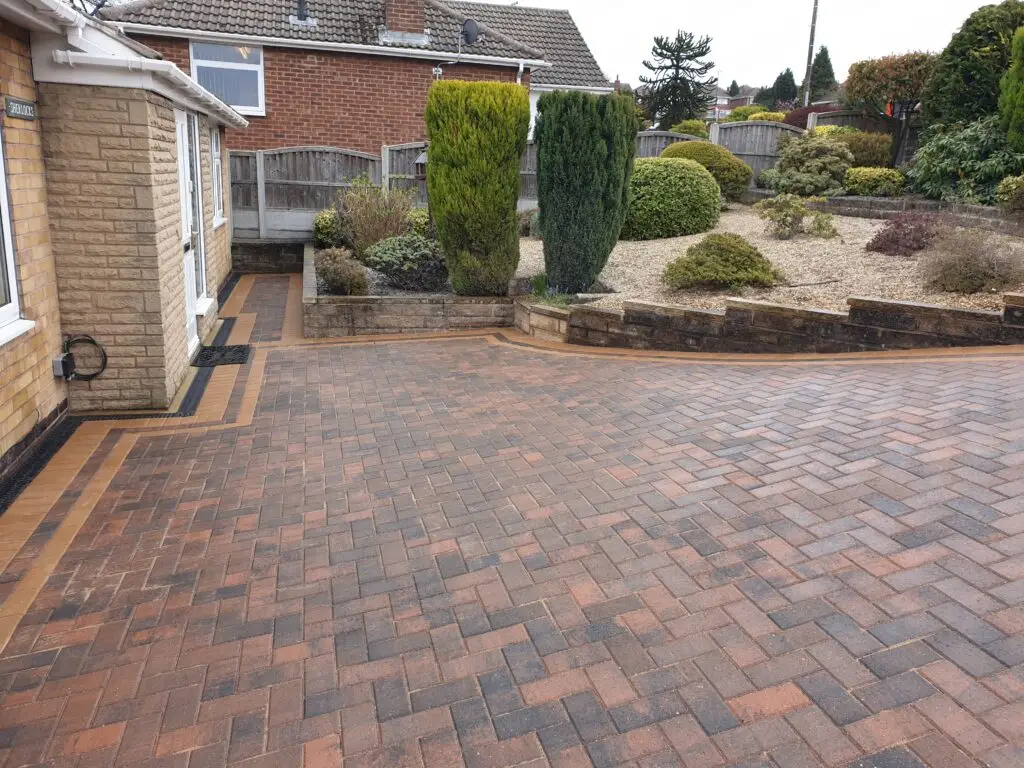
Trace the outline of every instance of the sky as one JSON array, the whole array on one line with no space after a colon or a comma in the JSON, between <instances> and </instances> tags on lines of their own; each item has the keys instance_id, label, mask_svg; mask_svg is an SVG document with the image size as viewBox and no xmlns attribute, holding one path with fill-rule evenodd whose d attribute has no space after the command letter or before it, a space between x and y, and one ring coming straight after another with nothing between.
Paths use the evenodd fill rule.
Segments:
<instances>
[{"instance_id":1,"label":"sky","mask_svg":"<svg viewBox=\"0 0 1024 768\"><path fill-rule=\"evenodd\" d=\"M712 56L720 80L725 87L733 80L754 86L770 85L781 71L790 66L801 83L806 65L808 39L813 0L521 0L520 5L569 9L607 76L637 85L643 72L642 61L649 56L654 35L673 36L678 29L712 37ZM827 45L838 79L843 81L851 63L863 59L916 50L941 51L969 14L988 2L976 0L819 0L816 46Z\"/></svg>"}]
</instances>

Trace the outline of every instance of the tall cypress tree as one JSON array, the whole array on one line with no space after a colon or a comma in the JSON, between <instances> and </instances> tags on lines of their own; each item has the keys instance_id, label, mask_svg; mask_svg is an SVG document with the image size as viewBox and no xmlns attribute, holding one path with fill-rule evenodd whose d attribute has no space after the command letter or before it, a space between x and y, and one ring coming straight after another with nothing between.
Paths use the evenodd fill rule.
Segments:
<instances>
[{"instance_id":1,"label":"tall cypress tree","mask_svg":"<svg viewBox=\"0 0 1024 768\"><path fill-rule=\"evenodd\" d=\"M1009 69L1001 80L999 106L1002 127L1007 133L1007 138L1010 148L1017 152L1024 152L1024 27L1016 30L1012 45L1012 56Z\"/></svg>"},{"instance_id":2,"label":"tall cypress tree","mask_svg":"<svg viewBox=\"0 0 1024 768\"><path fill-rule=\"evenodd\" d=\"M740 91L740 87L737 81L733 80L728 88L727 92L730 97L735 97L739 95Z\"/></svg>"},{"instance_id":3,"label":"tall cypress tree","mask_svg":"<svg viewBox=\"0 0 1024 768\"><path fill-rule=\"evenodd\" d=\"M635 152L637 128L632 99L618 94L597 96L580 92L554 92L541 96L534 136L538 147L538 180L541 230L548 287L557 292L576 293L588 291L603 269L617 241L626 216L629 183Z\"/></svg>"},{"instance_id":4,"label":"tall cypress tree","mask_svg":"<svg viewBox=\"0 0 1024 768\"><path fill-rule=\"evenodd\" d=\"M795 81L795 77L791 69L787 68L784 72L780 73L772 87L771 91L776 102L792 102L797 98L798 89Z\"/></svg>"},{"instance_id":5,"label":"tall cypress tree","mask_svg":"<svg viewBox=\"0 0 1024 768\"><path fill-rule=\"evenodd\" d=\"M837 83L827 47L821 46L813 61L811 73L811 102L816 101L824 97L836 87Z\"/></svg>"},{"instance_id":6,"label":"tall cypress tree","mask_svg":"<svg viewBox=\"0 0 1024 768\"><path fill-rule=\"evenodd\" d=\"M679 31L673 40L660 36L655 38L652 53L652 60L643 62L644 67L652 73L651 77L641 75L640 80L645 86L644 103L650 117L663 131L685 119L705 116L718 83L716 77L706 77L714 67L714 63L706 60L710 53L711 37L696 38L692 33Z\"/></svg>"}]
</instances>

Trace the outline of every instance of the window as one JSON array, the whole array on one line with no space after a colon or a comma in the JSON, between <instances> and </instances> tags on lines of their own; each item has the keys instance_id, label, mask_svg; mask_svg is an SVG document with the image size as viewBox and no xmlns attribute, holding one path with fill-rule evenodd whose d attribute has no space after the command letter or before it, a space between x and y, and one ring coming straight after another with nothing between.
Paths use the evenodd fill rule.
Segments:
<instances>
[{"instance_id":1,"label":"window","mask_svg":"<svg viewBox=\"0 0 1024 768\"><path fill-rule=\"evenodd\" d=\"M211 176L214 212L214 226L224 221L224 208L222 186L223 179L221 142L220 131L218 127L214 127L211 131L210 143L211 151Z\"/></svg>"},{"instance_id":2,"label":"window","mask_svg":"<svg viewBox=\"0 0 1024 768\"><path fill-rule=\"evenodd\" d=\"M264 78L262 49L258 47L224 45L192 41L190 58L193 77L205 88L243 115L261 116L265 114L264 94Z\"/></svg>"},{"instance_id":3,"label":"window","mask_svg":"<svg viewBox=\"0 0 1024 768\"><path fill-rule=\"evenodd\" d=\"M9 210L6 170L6 165L2 150L0 148L0 227L2 231L0 235L0 341L8 337L4 330L9 331L20 319L20 310L16 276Z\"/></svg>"}]
</instances>

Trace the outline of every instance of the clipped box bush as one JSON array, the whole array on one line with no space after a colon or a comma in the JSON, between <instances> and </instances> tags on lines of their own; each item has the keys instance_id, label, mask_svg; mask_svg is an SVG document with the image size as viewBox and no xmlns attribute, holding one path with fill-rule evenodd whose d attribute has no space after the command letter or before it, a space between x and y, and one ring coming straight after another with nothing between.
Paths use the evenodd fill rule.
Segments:
<instances>
[{"instance_id":1,"label":"clipped box bush","mask_svg":"<svg viewBox=\"0 0 1024 768\"><path fill-rule=\"evenodd\" d=\"M369 288L365 266L352 258L352 252L347 249L335 248L318 252L315 257L315 267L318 278L322 281L330 294L338 296L366 296Z\"/></svg>"},{"instance_id":2,"label":"clipped box bush","mask_svg":"<svg viewBox=\"0 0 1024 768\"><path fill-rule=\"evenodd\" d=\"M346 246L343 226L336 209L332 208L320 211L316 214L313 224L314 245L316 249L325 249L342 247Z\"/></svg>"},{"instance_id":3,"label":"clipped box bush","mask_svg":"<svg viewBox=\"0 0 1024 768\"><path fill-rule=\"evenodd\" d=\"M711 173L696 161L682 158L649 158L637 160L630 183L630 199L628 211L621 235L624 240L647 240L691 235L710 230L716 226L720 216L720 188Z\"/></svg>"},{"instance_id":4,"label":"clipped box bush","mask_svg":"<svg viewBox=\"0 0 1024 768\"><path fill-rule=\"evenodd\" d=\"M903 194L905 180L903 174L898 170L881 167L854 167L847 171L844 178L844 185L849 195L884 197L896 197Z\"/></svg>"},{"instance_id":5,"label":"clipped box bush","mask_svg":"<svg viewBox=\"0 0 1024 768\"><path fill-rule=\"evenodd\" d=\"M426 208L417 207L412 209L407 216L407 222L409 231L430 239L432 226L429 210Z\"/></svg>"},{"instance_id":6,"label":"clipped box bush","mask_svg":"<svg viewBox=\"0 0 1024 768\"><path fill-rule=\"evenodd\" d=\"M463 295L506 295L520 258L517 218L521 157L526 145L530 119L529 95L525 87L513 84L446 80L433 83L428 94L425 116L430 145L427 179L429 204L455 293Z\"/></svg>"},{"instance_id":7,"label":"clipped box bush","mask_svg":"<svg viewBox=\"0 0 1024 768\"><path fill-rule=\"evenodd\" d=\"M368 267L385 275L390 285L400 289L414 291L439 291L447 285L448 275L443 254L437 242L413 231L403 235L384 240L367 249L363 262Z\"/></svg>"},{"instance_id":8,"label":"clipped box bush","mask_svg":"<svg viewBox=\"0 0 1024 768\"><path fill-rule=\"evenodd\" d=\"M748 119L752 121L784 122L785 117L785 113L781 112L767 111L763 111L752 114Z\"/></svg>"},{"instance_id":9,"label":"clipped box bush","mask_svg":"<svg viewBox=\"0 0 1024 768\"><path fill-rule=\"evenodd\" d=\"M675 290L694 288L737 290L745 286L772 287L777 283L778 274L768 259L755 247L739 235L726 233L709 235L690 247L683 256L670 263L663 274L663 281L669 287Z\"/></svg>"},{"instance_id":10,"label":"clipped box bush","mask_svg":"<svg viewBox=\"0 0 1024 768\"><path fill-rule=\"evenodd\" d=\"M684 158L693 160L699 163L709 171L718 183L722 194L729 200L738 201L749 186L753 173L752 168L724 147L706 142L683 141L670 145L661 154L661 158Z\"/></svg>"},{"instance_id":11,"label":"clipped box bush","mask_svg":"<svg viewBox=\"0 0 1024 768\"><path fill-rule=\"evenodd\" d=\"M843 184L846 172L853 164L853 155L845 144L830 136L807 135L787 141L775 169L778 173L773 179L773 188L779 192L805 196L835 196L844 194Z\"/></svg>"},{"instance_id":12,"label":"clipped box bush","mask_svg":"<svg viewBox=\"0 0 1024 768\"><path fill-rule=\"evenodd\" d=\"M756 104L739 106L732 110L728 116L724 120L724 122L743 122L751 119L751 115L766 112L764 105Z\"/></svg>"},{"instance_id":13,"label":"clipped box bush","mask_svg":"<svg viewBox=\"0 0 1024 768\"><path fill-rule=\"evenodd\" d=\"M703 139L708 139L708 131L705 122L699 119L687 119L671 127L671 131L675 133L693 136Z\"/></svg>"},{"instance_id":14,"label":"clipped box bush","mask_svg":"<svg viewBox=\"0 0 1024 768\"><path fill-rule=\"evenodd\" d=\"M852 131L833 134L834 139L846 145L853 155L853 167L885 167L890 165L892 154L892 136L885 133Z\"/></svg>"},{"instance_id":15,"label":"clipped box bush","mask_svg":"<svg viewBox=\"0 0 1024 768\"><path fill-rule=\"evenodd\" d=\"M998 185L996 194L998 203L1003 210L1012 213L1024 211L1024 175L1005 177Z\"/></svg>"}]
</instances>

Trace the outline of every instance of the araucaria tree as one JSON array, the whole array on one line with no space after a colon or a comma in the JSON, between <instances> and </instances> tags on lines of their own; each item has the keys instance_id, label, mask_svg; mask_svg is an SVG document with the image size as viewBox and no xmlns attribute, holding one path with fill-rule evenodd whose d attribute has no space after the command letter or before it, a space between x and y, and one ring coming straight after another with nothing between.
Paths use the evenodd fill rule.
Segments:
<instances>
[{"instance_id":1,"label":"araucaria tree","mask_svg":"<svg viewBox=\"0 0 1024 768\"><path fill-rule=\"evenodd\" d=\"M1015 32L1012 49L1012 57L1010 67L1002 79L999 103L1002 127L1007 133L1007 143L1013 151L1024 154L1024 26Z\"/></svg>"},{"instance_id":2,"label":"araucaria tree","mask_svg":"<svg viewBox=\"0 0 1024 768\"><path fill-rule=\"evenodd\" d=\"M506 295L519 261L517 210L521 156L526 145L531 115L527 88L515 84L445 81L433 83L428 95L425 117L430 144L427 178L429 204L455 292L464 295Z\"/></svg>"},{"instance_id":3,"label":"araucaria tree","mask_svg":"<svg viewBox=\"0 0 1024 768\"><path fill-rule=\"evenodd\" d=\"M711 38L707 36L698 39L691 33L679 31L674 39L655 37L651 60L643 62L645 68L652 72L651 76L641 76L640 80L646 86L644 103L650 117L663 131L685 119L703 116L712 100L717 78L706 76L716 66L705 58L710 55Z\"/></svg>"},{"instance_id":4,"label":"araucaria tree","mask_svg":"<svg viewBox=\"0 0 1024 768\"><path fill-rule=\"evenodd\" d=\"M534 136L538 147L538 178L541 232L543 240L547 286L558 293L578 293L588 291L603 269L618 239L627 212L629 181L634 159L637 129L631 98L615 94L597 96L580 92L555 92L541 96Z\"/></svg>"}]
</instances>

